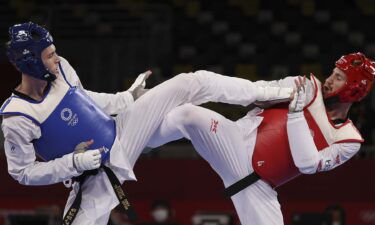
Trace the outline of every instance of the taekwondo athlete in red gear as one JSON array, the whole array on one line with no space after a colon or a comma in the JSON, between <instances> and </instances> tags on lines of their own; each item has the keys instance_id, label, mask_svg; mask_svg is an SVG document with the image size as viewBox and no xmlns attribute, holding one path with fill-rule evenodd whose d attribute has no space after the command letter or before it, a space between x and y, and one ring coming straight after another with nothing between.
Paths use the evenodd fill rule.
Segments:
<instances>
[{"instance_id":1,"label":"taekwondo athlete in red gear","mask_svg":"<svg viewBox=\"0 0 375 225\"><path fill-rule=\"evenodd\" d=\"M318 79L312 75L310 80L296 77L289 77L276 81L258 81L253 83L262 87L292 87L299 88L288 108L284 106L265 109L255 108L244 117L236 121L232 121L213 111L197 106L186 104L173 109L166 117L148 144L149 147L156 147L171 141L185 137L190 140L199 153L219 175L227 188L253 173L261 178L251 185L244 188L231 197L242 225L280 225L284 224L277 193L274 188L294 178L302 173L309 174L330 170L344 163L357 153L363 140L360 134L348 117L349 108L353 102L361 101L370 91L374 83L375 69L375 63L367 58L361 53L353 53L342 57L338 60L332 73L322 85Z\"/></svg>"},{"instance_id":2,"label":"taekwondo athlete in red gear","mask_svg":"<svg viewBox=\"0 0 375 225\"><path fill-rule=\"evenodd\" d=\"M3 117L2 128L5 138L5 148L9 174L20 183L26 185L49 185L80 176L84 171L92 170L104 165L110 168L121 183L127 180L136 180L133 168L136 161L149 140L167 113L175 107L186 103L201 104L210 101L247 105L257 100L263 101L272 100L289 100L292 88L269 87L259 87L246 80L223 76L206 71L180 74L151 89L134 102L133 95L150 73L141 74L129 90L115 94L96 93L84 89L75 71L67 60L57 55L52 37L45 28L31 22L12 26L9 30L10 40L7 45L7 54L10 61L22 74L22 82L14 91L10 98L5 101L0 110ZM86 225L107 225L110 212L119 203L104 169L100 168L96 175L87 177L82 186L82 201L74 221L67 213L80 189L78 182L74 183L67 202L64 214L73 224ZM38 162L37 155L45 160ZM115 118L108 115L118 114ZM78 145L80 151L74 151Z\"/></svg>"}]
</instances>

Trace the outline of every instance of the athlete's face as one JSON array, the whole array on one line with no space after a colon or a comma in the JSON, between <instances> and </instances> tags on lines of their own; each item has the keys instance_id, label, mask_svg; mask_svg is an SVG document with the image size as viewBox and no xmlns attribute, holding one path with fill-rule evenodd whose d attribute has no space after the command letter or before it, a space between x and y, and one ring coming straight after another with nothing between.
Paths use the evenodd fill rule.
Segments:
<instances>
[{"instance_id":1,"label":"athlete's face","mask_svg":"<svg viewBox=\"0 0 375 225\"><path fill-rule=\"evenodd\" d=\"M58 64L60 61L60 59L56 52L56 49L54 45L53 44L43 50L41 54L41 58L44 64L50 73L57 75L58 75Z\"/></svg>"},{"instance_id":2,"label":"athlete's face","mask_svg":"<svg viewBox=\"0 0 375 225\"><path fill-rule=\"evenodd\" d=\"M322 89L323 93L323 97L325 98L339 89L344 86L346 81L347 81L347 77L345 73L341 70L336 67L333 71L331 75L326 79Z\"/></svg>"}]
</instances>

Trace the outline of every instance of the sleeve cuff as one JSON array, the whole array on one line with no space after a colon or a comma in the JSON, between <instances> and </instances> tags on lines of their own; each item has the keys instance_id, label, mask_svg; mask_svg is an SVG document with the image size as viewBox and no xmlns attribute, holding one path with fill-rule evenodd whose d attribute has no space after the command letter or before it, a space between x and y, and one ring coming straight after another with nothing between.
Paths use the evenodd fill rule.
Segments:
<instances>
[{"instance_id":1,"label":"sleeve cuff","mask_svg":"<svg viewBox=\"0 0 375 225\"><path fill-rule=\"evenodd\" d=\"M125 91L121 94L123 94L124 99L126 103L126 105L133 103L134 103L134 99L132 94L128 91Z\"/></svg>"},{"instance_id":2,"label":"sleeve cuff","mask_svg":"<svg viewBox=\"0 0 375 225\"><path fill-rule=\"evenodd\" d=\"M304 112L302 111L300 112L292 112L292 113L290 112L286 115L288 115L288 119L300 118L304 117Z\"/></svg>"},{"instance_id":3,"label":"sleeve cuff","mask_svg":"<svg viewBox=\"0 0 375 225\"><path fill-rule=\"evenodd\" d=\"M67 160L67 166L69 170L70 171L72 172L72 176L78 176L82 174L82 172L78 172L74 166L73 163L73 156L74 152L71 153L67 155L66 154Z\"/></svg>"}]
</instances>

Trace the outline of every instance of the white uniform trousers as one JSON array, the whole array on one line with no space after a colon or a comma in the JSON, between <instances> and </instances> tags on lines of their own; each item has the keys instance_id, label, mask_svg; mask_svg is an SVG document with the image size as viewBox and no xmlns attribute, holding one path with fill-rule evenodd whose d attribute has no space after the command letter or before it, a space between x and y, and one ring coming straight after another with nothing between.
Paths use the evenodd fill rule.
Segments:
<instances>
[{"instance_id":1,"label":"white uniform trousers","mask_svg":"<svg viewBox=\"0 0 375 225\"><path fill-rule=\"evenodd\" d=\"M190 140L195 148L199 153L211 166L223 180L225 187L230 185L253 172L251 164L251 159L256 139L257 128L263 118L251 114L251 112L246 116L238 121L234 122L213 111L197 106L187 104L176 108L169 113L148 144L151 147L156 147L168 142L184 137ZM261 179L252 185L231 197L242 225L280 225L284 224L279 202L277 199L277 192Z\"/></svg>"}]
</instances>

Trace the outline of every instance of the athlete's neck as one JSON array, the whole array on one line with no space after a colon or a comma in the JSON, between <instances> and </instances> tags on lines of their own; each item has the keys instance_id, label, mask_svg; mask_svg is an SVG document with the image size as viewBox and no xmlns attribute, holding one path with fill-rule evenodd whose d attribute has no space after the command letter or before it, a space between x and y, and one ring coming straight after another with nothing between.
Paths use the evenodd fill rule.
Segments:
<instances>
[{"instance_id":1,"label":"athlete's neck","mask_svg":"<svg viewBox=\"0 0 375 225\"><path fill-rule=\"evenodd\" d=\"M43 99L43 94L45 89L48 84L48 82L43 80L37 79L33 77L23 74L22 75L22 79L21 83L16 89L16 91L20 92L34 99L39 101Z\"/></svg>"},{"instance_id":2,"label":"athlete's neck","mask_svg":"<svg viewBox=\"0 0 375 225\"><path fill-rule=\"evenodd\" d=\"M327 113L329 118L332 120L338 120L338 119L342 120L346 120L348 115L349 110L352 104L353 103L332 103L334 104L327 105L326 108Z\"/></svg>"}]
</instances>

